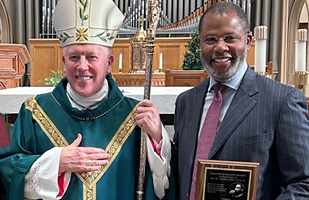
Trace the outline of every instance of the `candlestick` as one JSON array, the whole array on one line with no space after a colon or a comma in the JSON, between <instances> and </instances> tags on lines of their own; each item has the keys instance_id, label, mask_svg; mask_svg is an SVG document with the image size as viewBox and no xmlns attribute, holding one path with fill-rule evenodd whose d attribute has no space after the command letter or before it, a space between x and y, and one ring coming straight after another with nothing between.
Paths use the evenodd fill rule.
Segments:
<instances>
[{"instance_id":1,"label":"candlestick","mask_svg":"<svg viewBox=\"0 0 309 200\"><path fill-rule=\"evenodd\" d=\"M267 27L265 26L258 26L254 28L255 46L255 72L259 73L260 74L265 75L266 67L266 49L267 31Z\"/></svg>"},{"instance_id":2,"label":"candlestick","mask_svg":"<svg viewBox=\"0 0 309 200\"><path fill-rule=\"evenodd\" d=\"M295 46L295 58L294 62L295 68L295 72L305 72L306 70L306 59L307 55L306 51L307 33L307 29L298 29L297 31L296 29Z\"/></svg>"},{"instance_id":3,"label":"candlestick","mask_svg":"<svg viewBox=\"0 0 309 200\"><path fill-rule=\"evenodd\" d=\"M123 71L122 70L122 53L120 53L119 56L119 72Z\"/></svg>"}]
</instances>

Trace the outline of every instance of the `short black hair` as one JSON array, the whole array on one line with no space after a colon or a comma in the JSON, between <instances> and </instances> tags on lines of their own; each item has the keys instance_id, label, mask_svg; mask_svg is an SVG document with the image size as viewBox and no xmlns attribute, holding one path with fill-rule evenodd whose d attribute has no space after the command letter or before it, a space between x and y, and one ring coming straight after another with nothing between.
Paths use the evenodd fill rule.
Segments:
<instances>
[{"instance_id":1,"label":"short black hair","mask_svg":"<svg viewBox=\"0 0 309 200\"><path fill-rule=\"evenodd\" d=\"M240 26L244 29L246 33L248 33L250 32L250 28L248 18L246 14L240 6L231 2L227 2L223 1L224 2L219 2L212 5L204 12L200 20L199 25L199 32L201 32L202 24L203 20L207 13L211 13L215 15L219 15L221 16L224 14L229 14L235 12L240 19Z\"/></svg>"}]
</instances>

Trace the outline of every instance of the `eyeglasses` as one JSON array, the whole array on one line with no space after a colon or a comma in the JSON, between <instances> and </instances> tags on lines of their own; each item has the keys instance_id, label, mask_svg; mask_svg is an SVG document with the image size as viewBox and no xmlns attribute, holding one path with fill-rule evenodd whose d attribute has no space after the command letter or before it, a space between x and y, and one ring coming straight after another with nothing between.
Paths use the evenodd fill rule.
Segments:
<instances>
[{"instance_id":1,"label":"eyeglasses","mask_svg":"<svg viewBox=\"0 0 309 200\"><path fill-rule=\"evenodd\" d=\"M217 44L220 39L222 39L223 40L225 44L231 44L236 43L244 36L248 34L249 33L246 33L240 36L235 34L226 35L221 38L220 38L213 36L209 36L205 38L204 38L203 42L208 45L212 45Z\"/></svg>"}]
</instances>

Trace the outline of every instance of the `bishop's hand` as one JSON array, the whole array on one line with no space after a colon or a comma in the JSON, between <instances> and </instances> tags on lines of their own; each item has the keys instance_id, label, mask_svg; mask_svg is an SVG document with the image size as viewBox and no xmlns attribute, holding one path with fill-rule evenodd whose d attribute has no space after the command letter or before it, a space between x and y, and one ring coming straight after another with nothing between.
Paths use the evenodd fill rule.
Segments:
<instances>
[{"instance_id":1,"label":"bishop's hand","mask_svg":"<svg viewBox=\"0 0 309 200\"><path fill-rule=\"evenodd\" d=\"M92 171L100 169L102 166L107 164L110 157L110 154L106 153L103 149L99 148L91 147L79 147L80 144L82 140L82 135L78 133L78 137L73 141L73 143L68 146L64 147L61 152L59 166L59 172L57 173L69 172Z\"/></svg>"},{"instance_id":2,"label":"bishop's hand","mask_svg":"<svg viewBox=\"0 0 309 200\"><path fill-rule=\"evenodd\" d=\"M138 105L136 116L136 122L139 127L143 128L148 135L159 143L161 141L162 137L162 127L160 118L157 106L154 103L147 99L142 100Z\"/></svg>"}]
</instances>

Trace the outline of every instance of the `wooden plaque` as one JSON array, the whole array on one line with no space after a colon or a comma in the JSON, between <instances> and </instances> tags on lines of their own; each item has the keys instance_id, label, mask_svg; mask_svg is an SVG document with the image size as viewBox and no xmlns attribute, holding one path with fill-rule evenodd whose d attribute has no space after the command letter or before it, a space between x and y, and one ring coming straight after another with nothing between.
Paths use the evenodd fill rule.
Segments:
<instances>
[{"instance_id":1,"label":"wooden plaque","mask_svg":"<svg viewBox=\"0 0 309 200\"><path fill-rule=\"evenodd\" d=\"M220 200L222 199L227 200L255 200L256 198L257 181L258 177L259 163L247 162L228 161L214 160L204 160L200 159L202 160L198 160L198 168L196 184L195 200Z\"/></svg>"}]
</instances>

